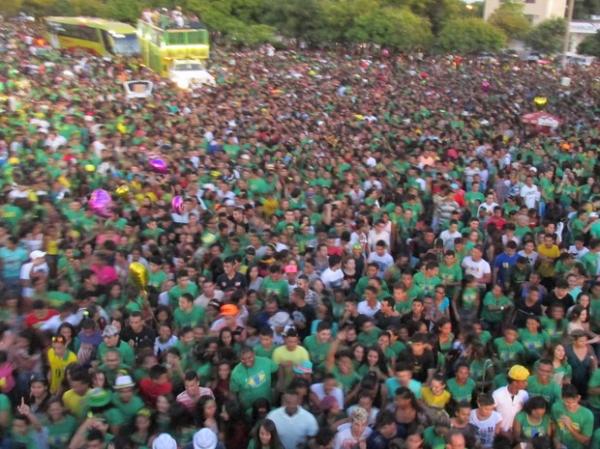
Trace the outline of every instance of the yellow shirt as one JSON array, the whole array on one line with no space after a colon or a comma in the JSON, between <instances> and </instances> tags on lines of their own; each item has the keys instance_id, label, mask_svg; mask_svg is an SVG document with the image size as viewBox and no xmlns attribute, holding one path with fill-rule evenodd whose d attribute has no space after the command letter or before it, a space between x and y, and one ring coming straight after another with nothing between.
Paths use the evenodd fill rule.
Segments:
<instances>
[{"instance_id":1,"label":"yellow shirt","mask_svg":"<svg viewBox=\"0 0 600 449\"><path fill-rule=\"evenodd\" d=\"M56 356L54 349L50 348L47 355L48 361L50 368L50 385L49 389L51 394L56 394L59 390L65 375L65 370L68 365L77 362L77 356L72 352L68 350L63 358Z\"/></svg>"},{"instance_id":2,"label":"yellow shirt","mask_svg":"<svg viewBox=\"0 0 600 449\"><path fill-rule=\"evenodd\" d=\"M272 356L272 360L279 365L280 364L291 361L293 365L298 365L305 361L310 360L309 354L305 348L301 346L297 346L294 351L289 351L285 345L275 348Z\"/></svg>"},{"instance_id":3,"label":"yellow shirt","mask_svg":"<svg viewBox=\"0 0 600 449\"><path fill-rule=\"evenodd\" d=\"M78 395L74 390L70 389L63 394L62 399L63 403L70 413L76 417L80 419L83 415L85 400L85 395L83 396Z\"/></svg>"},{"instance_id":4,"label":"yellow shirt","mask_svg":"<svg viewBox=\"0 0 600 449\"><path fill-rule=\"evenodd\" d=\"M434 408L443 409L447 405L451 398L451 394L445 389L442 394L435 396L431 390L429 386L423 386L421 390L422 399L425 403L427 405Z\"/></svg>"},{"instance_id":5,"label":"yellow shirt","mask_svg":"<svg viewBox=\"0 0 600 449\"><path fill-rule=\"evenodd\" d=\"M538 268L538 272L541 277L550 277L554 276L554 263L556 259L560 256L560 251L557 245L552 245L552 247L548 248L543 244L537 246L537 251L540 256L543 256L551 260L550 262L546 262L542 261Z\"/></svg>"}]
</instances>

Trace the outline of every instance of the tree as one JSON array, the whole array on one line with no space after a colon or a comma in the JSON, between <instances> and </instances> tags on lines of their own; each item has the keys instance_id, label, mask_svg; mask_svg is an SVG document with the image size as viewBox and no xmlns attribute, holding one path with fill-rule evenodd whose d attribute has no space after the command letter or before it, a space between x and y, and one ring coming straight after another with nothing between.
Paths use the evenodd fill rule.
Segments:
<instances>
[{"instance_id":1,"label":"tree","mask_svg":"<svg viewBox=\"0 0 600 449\"><path fill-rule=\"evenodd\" d=\"M408 51L428 47L432 40L432 35L428 21L416 15L406 8L401 9L388 7L368 12L358 17L354 25L347 33L349 39L358 43L370 42L391 47L404 51Z\"/></svg>"},{"instance_id":2,"label":"tree","mask_svg":"<svg viewBox=\"0 0 600 449\"><path fill-rule=\"evenodd\" d=\"M484 51L498 51L503 47L506 41L506 37L502 31L496 27L478 18L459 18L446 23L439 35L436 43L438 48L444 51L464 53L472 53Z\"/></svg>"},{"instance_id":3,"label":"tree","mask_svg":"<svg viewBox=\"0 0 600 449\"><path fill-rule=\"evenodd\" d=\"M600 31L597 31L595 34L588 36L581 42L577 48L577 52L583 54L591 56L600 57Z\"/></svg>"},{"instance_id":4,"label":"tree","mask_svg":"<svg viewBox=\"0 0 600 449\"><path fill-rule=\"evenodd\" d=\"M496 26L505 32L506 35L511 37L520 38L524 36L530 28L530 24L524 13L524 4L513 0L501 3L500 7L495 10L488 20L491 24Z\"/></svg>"},{"instance_id":5,"label":"tree","mask_svg":"<svg viewBox=\"0 0 600 449\"><path fill-rule=\"evenodd\" d=\"M322 27L322 9L319 0L266 0L265 7L265 22L277 28L283 34L289 37L305 41L310 44L316 44L318 41L316 32Z\"/></svg>"},{"instance_id":6,"label":"tree","mask_svg":"<svg viewBox=\"0 0 600 449\"><path fill-rule=\"evenodd\" d=\"M550 54L559 52L561 49L563 44L566 27L566 21L562 18L556 18L543 21L532 29L525 37L525 43L534 50L544 53L548 53Z\"/></svg>"},{"instance_id":7,"label":"tree","mask_svg":"<svg viewBox=\"0 0 600 449\"><path fill-rule=\"evenodd\" d=\"M577 20L589 20L591 15L600 15L600 0L577 0L574 4L573 18Z\"/></svg>"},{"instance_id":8,"label":"tree","mask_svg":"<svg viewBox=\"0 0 600 449\"><path fill-rule=\"evenodd\" d=\"M5 16L10 17L17 15L21 11L23 2L20 0L11 0L13 1L8 1L0 3L0 14Z\"/></svg>"},{"instance_id":9,"label":"tree","mask_svg":"<svg viewBox=\"0 0 600 449\"><path fill-rule=\"evenodd\" d=\"M411 4L411 8L415 13L428 19L430 23L433 34L437 36L448 22L454 19L462 16L465 12L465 3L461 0L412 0Z\"/></svg>"}]
</instances>

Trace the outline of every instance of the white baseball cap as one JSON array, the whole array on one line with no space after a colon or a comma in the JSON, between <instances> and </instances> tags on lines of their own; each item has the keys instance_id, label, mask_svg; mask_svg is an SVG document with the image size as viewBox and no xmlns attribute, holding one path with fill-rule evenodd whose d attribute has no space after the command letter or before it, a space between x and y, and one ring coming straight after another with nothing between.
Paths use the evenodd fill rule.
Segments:
<instances>
[{"instance_id":1,"label":"white baseball cap","mask_svg":"<svg viewBox=\"0 0 600 449\"><path fill-rule=\"evenodd\" d=\"M29 255L30 259L35 260L33 259L43 258L46 256L46 252L45 252L38 250L33 250Z\"/></svg>"},{"instance_id":2,"label":"white baseball cap","mask_svg":"<svg viewBox=\"0 0 600 449\"><path fill-rule=\"evenodd\" d=\"M203 428L195 433L193 437L193 449L215 449L217 445L217 437L215 433L211 429L207 428Z\"/></svg>"}]
</instances>

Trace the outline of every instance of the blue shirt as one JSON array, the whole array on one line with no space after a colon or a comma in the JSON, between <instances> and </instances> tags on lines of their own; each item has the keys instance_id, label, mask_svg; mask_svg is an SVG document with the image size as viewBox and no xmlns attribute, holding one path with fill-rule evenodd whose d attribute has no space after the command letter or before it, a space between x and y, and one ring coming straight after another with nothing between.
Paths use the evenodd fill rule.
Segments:
<instances>
[{"instance_id":1,"label":"blue shirt","mask_svg":"<svg viewBox=\"0 0 600 449\"><path fill-rule=\"evenodd\" d=\"M2 261L2 277L5 279L19 279L21 265L28 260L28 253L24 248L17 247L13 250L8 249L7 247L0 248L0 258Z\"/></svg>"},{"instance_id":2,"label":"blue shirt","mask_svg":"<svg viewBox=\"0 0 600 449\"><path fill-rule=\"evenodd\" d=\"M494 268L498 268L498 281L501 283L508 281L510 276L510 271L516 264L516 263L519 256L516 252L513 256L509 256L505 251L496 257L494 264Z\"/></svg>"}]
</instances>

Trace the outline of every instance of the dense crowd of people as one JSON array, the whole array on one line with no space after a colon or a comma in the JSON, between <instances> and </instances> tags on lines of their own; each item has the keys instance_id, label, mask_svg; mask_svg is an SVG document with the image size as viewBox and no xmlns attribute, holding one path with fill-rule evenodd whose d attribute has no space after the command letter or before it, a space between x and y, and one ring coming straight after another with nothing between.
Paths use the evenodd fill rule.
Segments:
<instances>
[{"instance_id":1,"label":"dense crowd of people","mask_svg":"<svg viewBox=\"0 0 600 449\"><path fill-rule=\"evenodd\" d=\"M600 95L598 66L560 68L507 58L492 62L470 57L374 54L355 56L332 52L250 51L214 55L212 69L218 84L195 92L180 91L131 60L109 60L51 50L35 27L3 21L0 25L0 276L0 448L45 449L302 449L600 448L600 376L596 361L600 350L600 167L598 163ZM534 98L545 97L544 109L560 118L560 127L551 131L522 124L521 115L535 110ZM156 82L152 98L127 100L121 82L146 78ZM98 208L99 190L111 196Z\"/></svg>"}]
</instances>

